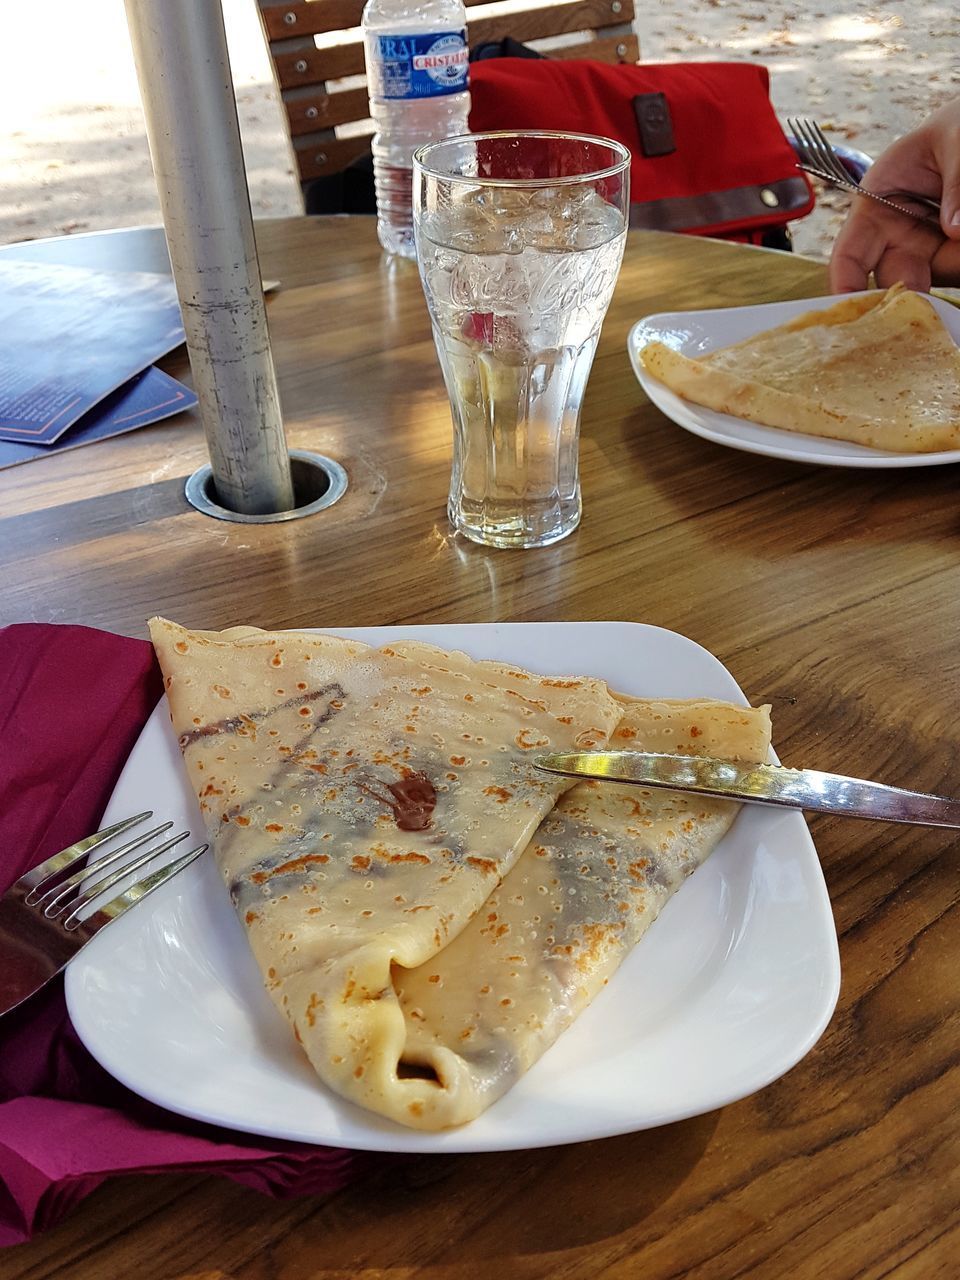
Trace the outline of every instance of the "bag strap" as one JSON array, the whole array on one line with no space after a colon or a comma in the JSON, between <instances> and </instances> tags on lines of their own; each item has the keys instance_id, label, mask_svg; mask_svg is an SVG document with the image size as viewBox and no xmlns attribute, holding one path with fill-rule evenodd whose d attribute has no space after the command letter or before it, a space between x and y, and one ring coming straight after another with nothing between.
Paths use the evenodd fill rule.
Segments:
<instances>
[{"instance_id":1,"label":"bag strap","mask_svg":"<svg viewBox=\"0 0 960 1280\"><path fill-rule=\"evenodd\" d=\"M735 224L748 226L751 222L768 223L779 214L785 221L792 213L809 205L809 192L802 177L798 175L766 184L635 203L631 204L630 225L639 228L669 231L683 231L693 227L702 232L713 227L724 227Z\"/></svg>"}]
</instances>

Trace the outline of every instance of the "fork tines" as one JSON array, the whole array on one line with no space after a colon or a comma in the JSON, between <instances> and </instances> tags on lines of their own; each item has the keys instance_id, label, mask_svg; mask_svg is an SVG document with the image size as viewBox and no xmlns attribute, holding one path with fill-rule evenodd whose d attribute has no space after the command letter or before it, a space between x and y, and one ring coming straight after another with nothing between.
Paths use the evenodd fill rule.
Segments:
<instances>
[{"instance_id":1,"label":"fork tines","mask_svg":"<svg viewBox=\"0 0 960 1280\"><path fill-rule=\"evenodd\" d=\"M816 121L801 117L787 120L788 126L792 131L797 143L802 167L817 171L819 176L842 185L857 186L850 173L839 159L822 129Z\"/></svg>"},{"instance_id":2,"label":"fork tines","mask_svg":"<svg viewBox=\"0 0 960 1280\"><path fill-rule=\"evenodd\" d=\"M119 882L187 839L190 833L185 830L161 842L155 843L175 824L166 821L72 871L72 867L91 852L153 816L151 811L146 811L107 827L52 856L19 879L9 892L50 920L56 921L69 931L80 923L80 912ZM100 910L113 917L170 877L208 847L202 845L170 862L131 886ZM137 857L127 860L139 850L144 850Z\"/></svg>"}]
</instances>

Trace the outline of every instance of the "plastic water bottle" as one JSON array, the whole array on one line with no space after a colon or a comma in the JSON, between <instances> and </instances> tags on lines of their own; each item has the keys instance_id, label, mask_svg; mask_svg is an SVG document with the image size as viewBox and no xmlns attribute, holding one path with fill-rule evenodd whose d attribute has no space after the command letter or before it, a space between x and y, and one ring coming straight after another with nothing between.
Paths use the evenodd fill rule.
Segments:
<instances>
[{"instance_id":1,"label":"plastic water bottle","mask_svg":"<svg viewBox=\"0 0 960 1280\"><path fill-rule=\"evenodd\" d=\"M362 18L370 111L377 128L372 144L380 242L387 251L412 258L415 254L412 219L412 159L414 151L424 144L467 132L470 105L465 10L463 0L367 0Z\"/></svg>"}]
</instances>

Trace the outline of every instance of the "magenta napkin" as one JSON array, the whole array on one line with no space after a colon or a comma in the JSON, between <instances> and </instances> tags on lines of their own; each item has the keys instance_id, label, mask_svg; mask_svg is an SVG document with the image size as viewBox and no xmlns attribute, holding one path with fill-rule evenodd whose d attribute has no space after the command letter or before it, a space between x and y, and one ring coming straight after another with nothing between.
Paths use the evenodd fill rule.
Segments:
<instances>
[{"instance_id":1,"label":"magenta napkin","mask_svg":"<svg viewBox=\"0 0 960 1280\"><path fill-rule=\"evenodd\" d=\"M60 979L0 1021L0 1246L21 1242L57 1221L111 1174L186 1171L216 1173L276 1197L330 1194L359 1174L370 1158L346 1151L284 1142L270 1142L186 1120L142 1100L110 1077L86 1051L69 1021ZM96 829L124 762L161 694L161 678L150 644L83 627L23 624L0 628L0 892L35 864Z\"/></svg>"}]
</instances>

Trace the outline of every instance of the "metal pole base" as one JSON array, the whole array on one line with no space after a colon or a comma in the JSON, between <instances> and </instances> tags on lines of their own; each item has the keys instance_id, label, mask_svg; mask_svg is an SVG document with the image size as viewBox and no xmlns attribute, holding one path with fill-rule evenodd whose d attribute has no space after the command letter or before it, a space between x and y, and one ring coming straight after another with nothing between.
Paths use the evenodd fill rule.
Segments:
<instances>
[{"instance_id":1,"label":"metal pole base","mask_svg":"<svg viewBox=\"0 0 960 1280\"><path fill-rule=\"evenodd\" d=\"M192 474L186 482L185 495L191 505L204 514L228 521L249 524L284 522L312 515L333 505L343 496L348 484L347 474L342 466L328 457L303 450L289 450L295 506L287 511L258 514L242 514L222 506L217 497L211 465L205 465Z\"/></svg>"}]
</instances>

